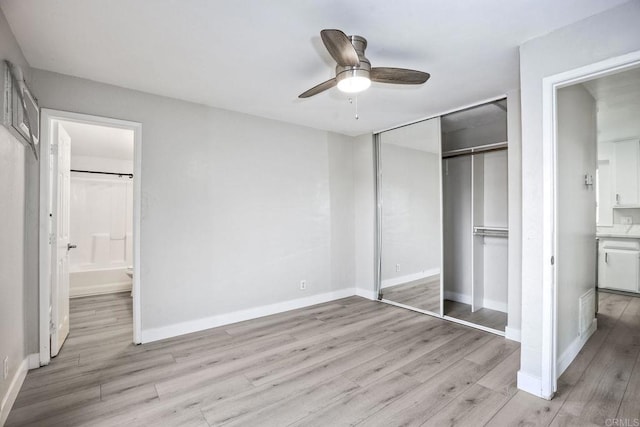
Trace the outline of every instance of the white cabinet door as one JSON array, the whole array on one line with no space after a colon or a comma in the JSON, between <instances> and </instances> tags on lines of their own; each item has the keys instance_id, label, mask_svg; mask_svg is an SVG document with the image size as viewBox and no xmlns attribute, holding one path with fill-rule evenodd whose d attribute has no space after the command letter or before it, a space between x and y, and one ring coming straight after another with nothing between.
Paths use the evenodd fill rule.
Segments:
<instances>
[{"instance_id":1,"label":"white cabinet door","mask_svg":"<svg viewBox=\"0 0 640 427\"><path fill-rule=\"evenodd\" d=\"M609 248L601 249L600 256L600 261L599 265L600 273L599 287L608 288L632 292L638 292L639 288L638 284L640 264L640 251L632 250Z\"/></svg>"},{"instance_id":2,"label":"white cabinet door","mask_svg":"<svg viewBox=\"0 0 640 427\"><path fill-rule=\"evenodd\" d=\"M638 174L640 150L640 146L638 140L630 140L626 141L620 141L615 143L615 181L616 205L637 205L640 203L638 191Z\"/></svg>"}]
</instances>

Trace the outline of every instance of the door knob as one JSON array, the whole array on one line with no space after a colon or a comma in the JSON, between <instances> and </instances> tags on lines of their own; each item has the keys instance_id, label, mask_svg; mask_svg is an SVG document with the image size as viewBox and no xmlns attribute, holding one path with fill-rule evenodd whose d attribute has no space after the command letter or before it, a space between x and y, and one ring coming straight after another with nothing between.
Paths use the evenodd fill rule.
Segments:
<instances>
[{"instance_id":1,"label":"door knob","mask_svg":"<svg viewBox=\"0 0 640 427\"><path fill-rule=\"evenodd\" d=\"M67 248L68 250L77 248L77 245L68 243Z\"/></svg>"}]
</instances>

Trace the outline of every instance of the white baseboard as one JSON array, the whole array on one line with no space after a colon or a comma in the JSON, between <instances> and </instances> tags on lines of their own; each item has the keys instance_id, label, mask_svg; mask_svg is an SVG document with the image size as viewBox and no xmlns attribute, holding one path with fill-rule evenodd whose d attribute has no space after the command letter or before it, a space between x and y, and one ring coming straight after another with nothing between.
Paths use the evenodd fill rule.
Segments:
<instances>
[{"instance_id":1,"label":"white baseboard","mask_svg":"<svg viewBox=\"0 0 640 427\"><path fill-rule=\"evenodd\" d=\"M507 312L507 303L505 302L497 301L484 298L482 303L484 308L505 313Z\"/></svg>"},{"instance_id":2,"label":"white baseboard","mask_svg":"<svg viewBox=\"0 0 640 427\"><path fill-rule=\"evenodd\" d=\"M464 294L445 290L444 293L444 299L445 299L470 305L472 305L471 295ZM507 305L506 303L488 299L484 298L482 302L482 307L492 310L507 313Z\"/></svg>"},{"instance_id":3,"label":"white baseboard","mask_svg":"<svg viewBox=\"0 0 640 427\"><path fill-rule=\"evenodd\" d=\"M586 332L580 336L576 337L576 338L561 355L558 359L556 365L556 369L557 377L559 378L572 362L589 339L597 329L597 319L594 318L590 326Z\"/></svg>"},{"instance_id":4,"label":"white baseboard","mask_svg":"<svg viewBox=\"0 0 640 427\"><path fill-rule=\"evenodd\" d=\"M27 356L28 364L28 370L30 370L35 369L40 367L40 354L38 353L32 353L34 354L30 354Z\"/></svg>"},{"instance_id":5,"label":"white baseboard","mask_svg":"<svg viewBox=\"0 0 640 427\"><path fill-rule=\"evenodd\" d=\"M25 358L20 364L12 379L6 394L2 398L0 405L0 426L4 425L8 417L10 411L14 403L26 376L29 366L30 355Z\"/></svg>"},{"instance_id":6,"label":"white baseboard","mask_svg":"<svg viewBox=\"0 0 640 427\"><path fill-rule=\"evenodd\" d=\"M433 277L440 275L440 268L435 268L420 272L383 280L381 284L381 288L387 288L400 285L405 284L409 282L426 278Z\"/></svg>"},{"instance_id":7,"label":"white baseboard","mask_svg":"<svg viewBox=\"0 0 640 427\"><path fill-rule=\"evenodd\" d=\"M70 287L70 298L98 295L122 292L130 292L132 288L131 280L126 282L121 282L92 285L78 286Z\"/></svg>"},{"instance_id":8,"label":"white baseboard","mask_svg":"<svg viewBox=\"0 0 640 427\"><path fill-rule=\"evenodd\" d=\"M471 300L471 296L469 295L464 294L445 290L444 293L444 299L471 305L472 301Z\"/></svg>"},{"instance_id":9,"label":"white baseboard","mask_svg":"<svg viewBox=\"0 0 640 427\"><path fill-rule=\"evenodd\" d=\"M146 343L212 328L243 321L288 311L352 296L354 296L356 291L354 287L340 290L287 301L253 308L180 323L152 329L142 330L141 335L141 342Z\"/></svg>"},{"instance_id":10,"label":"white baseboard","mask_svg":"<svg viewBox=\"0 0 640 427\"><path fill-rule=\"evenodd\" d=\"M370 290L361 288L355 288L355 292L354 290L355 295L375 301L377 300L377 295L374 290Z\"/></svg>"},{"instance_id":11,"label":"white baseboard","mask_svg":"<svg viewBox=\"0 0 640 427\"><path fill-rule=\"evenodd\" d=\"M521 342L521 330L507 326L505 328L505 338L506 338L513 341Z\"/></svg>"},{"instance_id":12,"label":"white baseboard","mask_svg":"<svg viewBox=\"0 0 640 427\"><path fill-rule=\"evenodd\" d=\"M533 376L524 372L520 370L517 373L517 388L538 397L542 397L542 382L540 377Z\"/></svg>"}]
</instances>

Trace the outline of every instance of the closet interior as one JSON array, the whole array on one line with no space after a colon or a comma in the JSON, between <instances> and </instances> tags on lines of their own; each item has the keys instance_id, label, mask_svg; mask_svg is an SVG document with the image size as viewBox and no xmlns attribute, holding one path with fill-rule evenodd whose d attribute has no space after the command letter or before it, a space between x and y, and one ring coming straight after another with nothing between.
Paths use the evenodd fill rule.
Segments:
<instances>
[{"instance_id":1,"label":"closet interior","mask_svg":"<svg viewBox=\"0 0 640 427\"><path fill-rule=\"evenodd\" d=\"M507 324L508 248L507 99L492 102L375 134L377 177L377 292L381 301L476 327L503 335Z\"/></svg>"},{"instance_id":2,"label":"closet interior","mask_svg":"<svg viewBox=\"0 0 640 427\"><path fill-rule=\"evenodd\" d=\"M499 331L504 332L507 322L508 209L507 166L507 100L500 100L450 114L441 117L442 140L443 202L443 232L444 252L443 261L444 315L456 319Z\"/></svg>"}]
</instances>

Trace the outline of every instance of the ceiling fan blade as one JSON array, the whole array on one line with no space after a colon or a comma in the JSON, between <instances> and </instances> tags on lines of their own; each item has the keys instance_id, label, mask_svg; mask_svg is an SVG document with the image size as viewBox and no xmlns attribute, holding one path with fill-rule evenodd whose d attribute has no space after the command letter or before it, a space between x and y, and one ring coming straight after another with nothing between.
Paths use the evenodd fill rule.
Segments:
<instances>
[{"instance_id":1,"label":"ceiling fan blade","mask_svg":"<svg viewBox=\"0 0 640 427\"><path fill-rule=\"evenodd\" d=\"M343 66L356 66L360 63L357 52L347 35L342 31L335 29L325 29L321 31L321 38L326 48L338 65Z\"/></svg>"},{"instance_id":2,"label":"ceiling fan blade","mask_svg":"<svg viewBox=\"0 0 640 427\"><path fill-rule=\"evenodd\" d=\"M301 98L307 98L313 96L331 88L332 88L338 84L335 78L328 80L319 84L308 90L304 92L297 97Z\"/></svg>"},{"instance_id":3,"label":"ceiling fan blade","mask_svg":"<svg viewBox=\"0 0 640 427\"><path fill-rule=\"evenodd\" d=\"M400 68L382 67L375 67L371 69L370 74L371 80L376 82L396 84L421 84L426 82L430 77L429 73L413 70Z\"/></svg>"}]
</instances>

